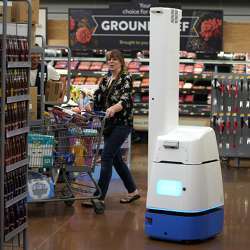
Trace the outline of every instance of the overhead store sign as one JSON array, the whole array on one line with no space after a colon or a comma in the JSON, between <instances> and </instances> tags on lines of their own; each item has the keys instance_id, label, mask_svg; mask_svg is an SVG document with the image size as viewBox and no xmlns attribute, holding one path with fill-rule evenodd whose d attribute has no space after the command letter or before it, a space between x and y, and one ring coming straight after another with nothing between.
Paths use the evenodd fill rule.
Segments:
<instances>
[{"instance_id":1,"label":"overhead store sign","mask_svg":"<svg viewBox=\"0 0 250 250\"><path fill-rule=\"evenodd\" d=\"M148 17L138 16L125 17L123 16L104 16L98 15L100 16L92 16L94 20L96 23L96 28L93 35L96 36L118 36L116 37L125 36L134 36L139 37L144 36L148 37L149 27L149 22Z\"/></svg>"},{"instance_id":2,"label":"overhead store sign","mask_svg":"<svg viewBox=\"0 0 250 250\"><path fill-rule=\"evenodd\" d=\"M117 4L108 9L69 9L69 43L73 52L80 52L85 49L113 49L115 48L123 50L136 50L140 51L149 49L149 13L150 7L158 5L153 1L145 3L137 2L133 4ZM223 11L189 10L183 10L183 16L180 27L181 37L181 42L180 46L181 50L208 52L216 52L222 50Z\"/></svg>"},{"instance_id":3,"label":"overhead store sign","mask_svg":"<svg viewBox=\"0 0 250 250\"><path fill-rule=\"evenodd\" d=\"M149 4L139 2L133 3L114 4L108 9L69 9L69 45L74 54L81 54L81 51L87 49L115 49L115 48L123 50L148 50L149 46L149 11L153 1L151 0Z\"/></svg>"}]
</instances>

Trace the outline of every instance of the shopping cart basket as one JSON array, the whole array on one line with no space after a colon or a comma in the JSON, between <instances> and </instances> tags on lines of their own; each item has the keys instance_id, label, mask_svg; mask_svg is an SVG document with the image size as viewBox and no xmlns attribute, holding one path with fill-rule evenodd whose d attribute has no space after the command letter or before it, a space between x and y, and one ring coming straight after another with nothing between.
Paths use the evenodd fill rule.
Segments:
<instances>
[{"instance_id":1,"label":"shopping cart basket","mask_svg":"<svg viewBox=\"0 0 250 250\"><path fill-rule=\"evenodd\" d=\"M28 136L29 174L28 189L29 193L28 197L29 202L38 202L63 201L68 205L72 205L75 200L91 200L96 213L103 213L104 209L103 205L98 199L101 195L101 191L92 174L96 165L100 147L105 120L105 115L103 112L93 113L85 113L81 115L76 114L72 111L60 108L55 108L51 111L51 115L42 126L33 126ZM93 195L95 189L99 193L98 197Z\"/></svg>"}]
</instances>

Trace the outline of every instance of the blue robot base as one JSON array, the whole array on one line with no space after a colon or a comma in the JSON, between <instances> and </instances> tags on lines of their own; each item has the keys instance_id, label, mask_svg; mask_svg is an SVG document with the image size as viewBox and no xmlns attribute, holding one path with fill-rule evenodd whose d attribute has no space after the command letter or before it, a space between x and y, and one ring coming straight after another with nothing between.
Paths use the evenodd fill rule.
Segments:
<instances>
[{"instance_id":1,"label":"blue robot base","mask_svg":"<svg viewBox=\"0 0 250 250\"><path fill-rule=\"evenodd\" d=\"M188 241L205 240L213 237L220 233L223 229L224 215L224 211L223 207L218 207L210 210L194 213L172 212L168 211L164 211L153 209L147 209L145 216L145 232L148 237L164 240L175 241Z\"/></svg>"}]
</instances>

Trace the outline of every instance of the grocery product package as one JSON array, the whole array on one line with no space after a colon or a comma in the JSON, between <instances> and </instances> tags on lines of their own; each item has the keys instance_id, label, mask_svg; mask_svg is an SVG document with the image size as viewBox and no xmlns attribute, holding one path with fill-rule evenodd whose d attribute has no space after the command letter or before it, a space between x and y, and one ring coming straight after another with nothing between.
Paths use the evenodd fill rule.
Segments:
<instances>
[{"instance_id":1,"label":"grocery product package","mask_svg":"<svg viewBox=\"0 0 250 250\"><path fill-rule=\"evenodd\" d=\"M45 95L46 101L51 102L63 102L66 91L66 80L63 78L62 77L59 81L49 80L47 81L45 89Z\"/></svg>"}]
</instances>

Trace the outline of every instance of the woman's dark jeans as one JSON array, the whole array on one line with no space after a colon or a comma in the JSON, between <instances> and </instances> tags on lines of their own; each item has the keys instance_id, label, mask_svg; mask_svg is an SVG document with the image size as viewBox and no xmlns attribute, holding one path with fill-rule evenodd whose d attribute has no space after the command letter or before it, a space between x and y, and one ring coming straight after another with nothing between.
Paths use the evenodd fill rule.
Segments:
<instances>
[{"instance_id":1,"label":"woman's dark jeans","mask_svg":"<svg viewBox=\"0 0 250 250\"><path fill-rule=\"evenodd\" d=\"M115 126L112 131L110 135L104 136L104 148L102 152L101 159L101 170L99 179L98 184L102 192L101 198L99 199L104 199L108 190L108 189L112 174L112 166L114 166L118 174L122 180L125 186L129 193L136 191L136 186L134 182L133 178L128 167L124 162L122 158L121 147L124 142L132 130L131 127L125 126ZM99 193L97 192L94 194L96 195Z\"/></svg>"}]
</instances>

